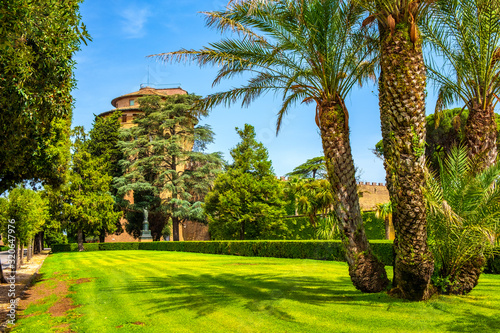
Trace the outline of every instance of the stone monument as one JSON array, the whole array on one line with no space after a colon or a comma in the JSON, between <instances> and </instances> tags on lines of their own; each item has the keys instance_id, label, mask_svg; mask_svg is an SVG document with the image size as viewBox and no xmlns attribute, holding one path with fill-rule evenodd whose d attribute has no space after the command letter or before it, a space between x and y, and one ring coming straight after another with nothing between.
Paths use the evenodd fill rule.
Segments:
<instances>
[{"instance_id":1,"label":"stone monument","mask_svg":"<svg viewBox=\"0 0 500 333\"><path fill-rule=\"evenodd\" d=\"M143 227L141 235L139 239L140 242L152 242L153 240L151 235L151 231L149 230L148 215L148 211L145 207L143 210L144 217L143 226Z\"/></svg>"}]
</instances>

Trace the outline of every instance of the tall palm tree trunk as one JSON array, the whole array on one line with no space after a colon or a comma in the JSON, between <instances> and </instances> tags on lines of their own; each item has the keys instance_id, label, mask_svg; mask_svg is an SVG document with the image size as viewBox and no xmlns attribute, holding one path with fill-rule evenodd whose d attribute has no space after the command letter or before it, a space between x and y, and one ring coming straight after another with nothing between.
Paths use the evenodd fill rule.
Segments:
<instances>
[{"instance_id":1,"label":"tall palm tree trunk","mask_svg":"<svg viewBox=\"0 0 500 333\"><path fill-rule=\"evenodd\" d=\"M392 294L411 300L424 300L431 296L430 280L434 269L433 259L427 245L427 226L425 204L422 189L424 185L425 147L425 98L426 76L420 41L414 45L410 40L407 26L397 29L392 37L388 32L382 37L381 64L381 76L379 82L379 99L387 185L393 207L393 222L395 230L394 248L396 253Z\"/></svg>"},{"instance_id":2,"label":"tall palm tree trunk","mask_svg":"<svg viewBox=\"0 0 500 333\"><path fill-rule=\"evenodd\" d=\"M385 289L389 283L384 266L373 254L366 236L361 215L355 175L355 170L351 153L349 134L343 109L339 104L332 105L319 105L321 135L329 179L336 199L335 208L344 235L343 242L346 248L346 256L349 267L349 274L355 287L364 292L379 292Z\"/></svg>"},{"instance_id":3,"label":"tall palm tree trunk","mask_svg":"<svg viewBox=\"0 0 500 333\"><path fill-rule=\"evenodd\" d=\"M465 130L466 141L468 149L468 155L471 160L476 159L478 172L491 166L496 162L497 156L497 149L496 145L497 137L497 127L493 108L490 106L485 109L474 100L468 103L469 113ZM455 294L467 294L477 285L481 273L486 263L484 256L478 256L472 258L466 262L459 272L455 272L450 279L456 283L448 289L448 293Z\"/></svg>"},{"instance_id":4,"label":"tall palm tree trunk","mask_svg":"<svg viewBox=\"0 0 500 333\"><path fill-rule=\"evenodd\" d=\"M479 158L479 169L483 170L495 163L497 156L497 149L496 145L497 137L497 127L493 108L489 106L485 109L475 101L471 101L468 105L469 109L469 114L466 125L465 130L466 141L470 159Z\"/></svg>"}]
</instances>

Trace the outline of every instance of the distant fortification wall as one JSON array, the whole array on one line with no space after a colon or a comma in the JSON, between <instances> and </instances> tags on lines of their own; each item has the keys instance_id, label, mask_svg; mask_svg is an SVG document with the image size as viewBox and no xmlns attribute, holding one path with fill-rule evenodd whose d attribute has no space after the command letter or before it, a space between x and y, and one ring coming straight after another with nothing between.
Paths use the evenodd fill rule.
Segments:
<instances>
[{"instance_id":1,"label":"distant fortification wall","mask_svg":"<svg viewBox=\"0 0 500 333\"><path fill-rule=\"evenodd\" d=\"M389 194L385 184L381 183L363 182L358 182L358 190L360 202L360 206L362 211L375 210L377 204L389 202Z\"/></svg>"}]
</instances>

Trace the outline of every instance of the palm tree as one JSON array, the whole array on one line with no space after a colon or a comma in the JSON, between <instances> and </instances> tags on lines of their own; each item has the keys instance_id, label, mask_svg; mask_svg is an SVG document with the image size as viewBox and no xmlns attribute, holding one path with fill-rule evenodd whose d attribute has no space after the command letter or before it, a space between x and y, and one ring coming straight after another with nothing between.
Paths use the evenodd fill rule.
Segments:
<instances>
[{"instance_id":1,"label":"palm tree","mask_svg":"<svg viewBox=\"0 0 500 333\"><path fill-rule=\"evenodd\" d=\"M473 168L466 149L454 147L443 163L440 160L440 170L439 175L429 172L427 176L427 188L425 192L427 201L429 226L429 243L436 260L436 269L434 283L445 293L462 294L468 293L476 286L487 256L492 254L494 243L491 238L499 231L500 219L500 187L496 185L500 175L500 164L496 164L479 173Z\"/></svg>"},{"instance_id":2,"label":"palm tree","mask_svg":"<svg viewBox=\"0 0 500 333\"><path fill-rule=\"evenodd\" d=\"M422 190L424 183L425 153L425 105L426 71L422 51L422 38L419 33L418 24L433 0L354 0L371 14L364 20L364 26L374 22L378 23L381 73L379 77L379 102L384 152L384 164L386 171L386 181L393 208L393 221L396 233L394 247L396 256L395 261L392 295L412 300L421 300L429 298L432 290L430 281L434 268L433 259L427 244L427 227L425 205Z\"/></svg>"},{"instance_id":3,"label":"palm tree","mask_svg":"<svg viewBox=\"0 0 500 333\"><path fill-rule=\"evenodd\" d=\"M385 224L385 229L386 239L389 240L394 240L394 228L392 220L392 206L391 202L386 202L388 203L381 203L376 205L375 215L377 218L381 218L384 220Z\"/></svg>"},{"instance_id":4,"label":"palm tree","mask_svg":"<svg viewBox=\"0 0 500 333\"><path fill-rule=\"evenodd\" d=\"M365 36L354 33L360 29L362 11L350 1L297 0L255 1L250 0L231 2L225 11L207 13L208 25L223 31L232 30L239 34L239 38L222 40L200 50L184 50L156 55L161 61L190 60L202 65L218 65L220 69L213 84L245 72L253 76L241 87L207 96L198 107L208 108L221 104L229 105L241 98L243 105L248 105L257 97L267 92L281 93L284 101L278 114L277 127L279 132L282 118L296 102L315 103L316 107L315 118L321 134L328 176L335 198L335 210L343 230L350 276L355 287L365 292L378 292L384 289L389 282L383 265L373 254L365 234L360 209L349 137L348 113L344 100L353 86L373 72L374 61L370 56L373 50L368 44Z\"/></svg>"},{"instance_id":5,"label":"palm tree","mask_svg":"<svg viewBox=\"0 0 500 333\"><path fill-rule=\"evenodd\" d=\"M330 184L327 180L322 179L318 180L294 177L288 181L285 188L285 194L289 197L295 200L296 213L301 214L305 214L309 219L311 226L316 229L319 217L324 218L329 215L330 211L334 204L334 198Z\"/></svg>"},{"instance_id":6,"label":"palm tree","mask_svg":"<svg viewBox=\"0 0 500 333\"><path fill-rule=\"evenodd\" d=\"M465 140L471 157L477 156L480 162L479 169L485 168L494 164L497 157L497 149L496 145L497 131L494 109L499 100L500 86L500 22L498 18L500 14L500 0L437 0L433 9L432 13L422 26L422 31L428 41L438 55L442 56L446 66L438 66L434 61L429 61L430 76L440 85L438 105L438 111L449 104L460 101L470 110L465 127Z\"/></svg>"}]
</instances>

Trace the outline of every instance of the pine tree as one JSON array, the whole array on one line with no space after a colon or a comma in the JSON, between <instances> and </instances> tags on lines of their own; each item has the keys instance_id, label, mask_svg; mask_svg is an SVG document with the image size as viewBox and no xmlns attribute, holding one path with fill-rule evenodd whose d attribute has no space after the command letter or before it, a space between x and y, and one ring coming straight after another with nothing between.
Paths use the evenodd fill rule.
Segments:
<instances>
[{"instance_id":1,"label":"pine tree","mask_svg":"<svg viewBox=\"0 0 500 333\"><path fill-rule=\"evenodd\" d=\"M208 218L211 237L215 239L271 239L282 238L286 231L286 226L282 219L286 214L284 207L285 203L281 199L281 185L274 175L266 148L260 143L256 141L254 128L246 123L244 130L236 129L242 140L231 152L234 163L228 167L227 172L218 176L214 184L214 188L205 198L204 208Z\"/></svg>"},{"instance_id":2,"label":"pine tree","mask_svg":"<svg viewBox=\"0 0 500 333\"><path fill-rule=\"evenodd\" d=\"M157 240L161 237L165 224L171 218L173 230L173 241L179 241L179 224L187 220L204 220L200 201L208 191L216 175L221 168L222 161L218 153L207 154L203 152L208 144L213 141L213 133L208 125L196 126L202 114L191 108L200 97L193 95L174 95L160 98L156 96L142 98L139 101L144 114L133 120L137 126L122 130L122 140L118 144L123 150L125 158L120 162L125 174L115 180L119 196L124 199L127 194L133 193L133 205L126 200L121 201L128 213L129 229L137 237L141 226L143 208L148 208L150 226L153 238Z\"/></svg>"},{"instance_id":3,"label":"pine tree","mask_svg":"<svg viewBox=\"0 0 500 333\"><path fill-rule=\"evenodd\" d=\"M106 165L105 169L107 174L113 178L120 177L122 174L119 162L123 158L123 154L118 144L119 139L120 119L122 115L122 111L115 111L114 113L107 117L96 116L92 128L89 133L89 138L85 143L85 149L94 157L99 157ZM105 241L106 234L109 234L111 230L104 228L100 231L99 239L100 243ZM120 233L123 231L119 219L112 228ZM111 186L110 188L112 196L116 198L116 188ZM118 205L115 205L115 211L119 211L120 209Z\"/></svg>"},{"instance_id":4,"label":"pine tree","mask_svg":"<svg viewBox=\"0 0 500 333\"><path fill-rule=\"evenodd\" d=\"M83 251L83 234L98 236L103 228L110 231L114 231L113 229L117 221L123 213L114 211L114 200L110 192L111 177L106 173L106 165L100 157L92 156L86 149L86 136L82 127L76 127L74 133L74 143L71 170L69 176L68 183L62 191L62 195L65 199L63 205L63 209L65 217L69 223L67 226L70 232L77 232L79 250Z\"/></svg>"}]
</instances>

